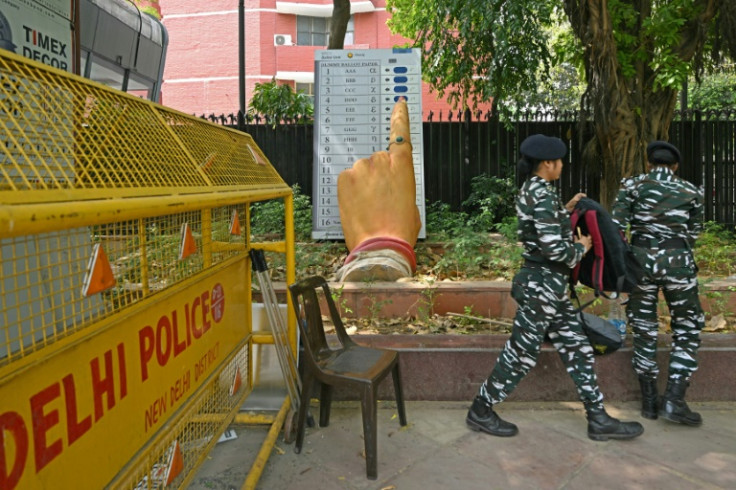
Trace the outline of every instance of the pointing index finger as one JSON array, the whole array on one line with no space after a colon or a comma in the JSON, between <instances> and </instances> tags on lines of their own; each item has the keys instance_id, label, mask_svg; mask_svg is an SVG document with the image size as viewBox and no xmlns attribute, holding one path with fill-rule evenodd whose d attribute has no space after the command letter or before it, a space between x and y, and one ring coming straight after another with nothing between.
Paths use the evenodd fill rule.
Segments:
<instances>
[{"instance_id":1,"label":"pointing index finger","mask_svg":"<svg viewBox=\"0 0 736 490\"><path fill-rule=\"evenodd\" d=\"M403 97L398 100L394 106L391 117L389 143L388 149L389 153L396 155L403 154L411 155L412 149L411 135L409 121L408 106L405 98Z\"/></svg>"}]
</instances>

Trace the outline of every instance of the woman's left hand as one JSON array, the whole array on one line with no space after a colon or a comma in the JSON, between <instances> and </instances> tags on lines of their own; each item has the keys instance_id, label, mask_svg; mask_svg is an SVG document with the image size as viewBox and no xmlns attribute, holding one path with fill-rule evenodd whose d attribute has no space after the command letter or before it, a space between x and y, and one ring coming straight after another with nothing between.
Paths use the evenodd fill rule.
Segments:
<instances>
[{"instance_id":1,"label":"woman's left hand","mask_svg":"<svg viewBox=\"0 0 736 490\"><path fill-rule=\"evenodd\" d=\"M582 197L587 197L585 193L577 193L566 205L565 207L568 212L572 212L575 206L579 201Z\"/></svg>"}]
</instances>

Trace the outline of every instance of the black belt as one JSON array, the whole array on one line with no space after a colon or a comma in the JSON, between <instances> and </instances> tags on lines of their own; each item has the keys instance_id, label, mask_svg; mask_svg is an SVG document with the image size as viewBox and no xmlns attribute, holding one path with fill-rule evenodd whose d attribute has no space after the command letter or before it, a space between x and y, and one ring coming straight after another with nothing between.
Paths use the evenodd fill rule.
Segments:
<instances>
[{"instance_id":1,"label":"black belt","mask_svg":"<svg viewBox=\"0 0 736 490\"><path fill-rule=\"evenodd\" d=\"M656 239L638 236L634 236L632 239L632 245L643 248L654 249L667 249L690 248L688 242L684 239L680 237L670 238L661 241Z\"/></svg>"},{"instance_id":2,"label":"black belt","mask_svg":"<svg viewBox=\"0 0 736 490\"><path fill-rule=\"evenodd\" d=\"M538 262L527 259L525 259L523 266L524 268L541 269L545 269L562 274L566 275L570 275L571 269L566 265L562 263L558 262L549 262L551 261Z\"/></svg>"}]
</instances>

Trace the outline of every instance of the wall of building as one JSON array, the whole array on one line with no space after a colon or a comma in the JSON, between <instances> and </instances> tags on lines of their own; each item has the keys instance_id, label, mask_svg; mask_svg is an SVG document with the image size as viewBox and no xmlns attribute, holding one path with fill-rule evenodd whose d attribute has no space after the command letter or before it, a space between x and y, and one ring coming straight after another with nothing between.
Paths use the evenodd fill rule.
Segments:
<instances>
[{"instance_id":1,"label":"wall of building","mask_svg":"<svg viewBox=\"0 0 736 490\"><path fill-rule=\"evenodd\" d=\"M199 115L236 113L239 108L239 65L238 2L234 0L158 0L163 22L169 33L169 47L166 61L162 91L162 104L184 112ZM304 78L314 71L314 51L325 47L287 45L275 46L274 34L289 34L293 42L297 40L296 15L277 13L277 3L320 6L323 10L332 8L333 0L306 0L278 2L274 0L245 0L245 40L246 104L250 100L256 83L268 82L280 72L279 80L294 86L294 80L305 82ZM372 0L373 12L354 13L354 45L345 45L346 49L382 49L404 44L407 39L391 34L385 22L390 17L383 0ZM423 109L425 120L430 112L447 114L450 109L449 104L437 98L425 83L423 98ZM357 2L364 8L370 3L364 0Z\"/></svg>"}]
</instances>

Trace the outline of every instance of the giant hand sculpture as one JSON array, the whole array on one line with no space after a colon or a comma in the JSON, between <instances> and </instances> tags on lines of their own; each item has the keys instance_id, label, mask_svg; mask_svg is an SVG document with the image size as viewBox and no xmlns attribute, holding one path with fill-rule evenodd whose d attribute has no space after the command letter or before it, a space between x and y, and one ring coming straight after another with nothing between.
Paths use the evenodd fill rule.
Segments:
<instances>
[{"instance_id":1,"label":"giant hand sculpture","mask_svg":"<svg viewBox=\"0 0 736 490\"><path fill-rule=\"evenodd\" d=\"M395 104L391 118L391 126L388 150L375 152L370 157L356 161L351 169L339 173L337 185L339 209L345 242L350 253L338 274L338 280L345 281L378 280L395 280L402 277L410 277L417 270L414 249L421 226L420 214L416 204L416 190L407 102L403 98Z\"/></svg>"}]
</instances>

